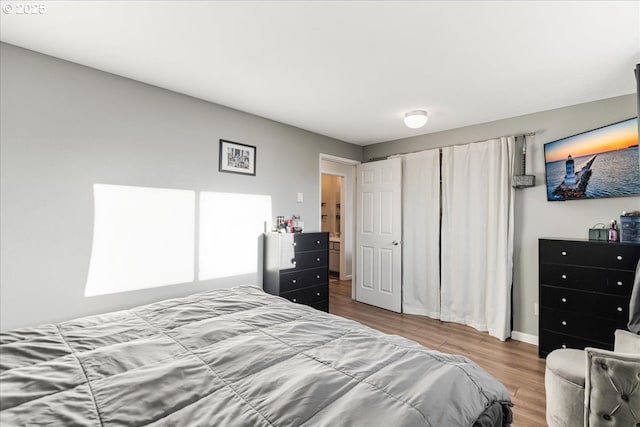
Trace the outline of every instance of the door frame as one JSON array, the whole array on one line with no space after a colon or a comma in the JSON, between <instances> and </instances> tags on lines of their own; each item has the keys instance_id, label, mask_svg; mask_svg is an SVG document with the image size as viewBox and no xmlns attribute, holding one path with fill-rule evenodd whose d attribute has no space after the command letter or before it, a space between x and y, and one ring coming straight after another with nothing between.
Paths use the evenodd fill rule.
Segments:
<instances>
[{"instance_id":1,"label":"door frame","mask_svg":"<svg viewBox=\"0 0 640 427\"><path fill-rule=\"evenodd\" d=\"M320 153L319 158L319 166L318 185L319 189L318 196L318 224L322 224L321 212L322 194L322 175L325 174L338 176L342 176L346 184L348 178L345 174L323 169L323 161L346 165L351 167L351 179L348 186L350 192L342 191L341 199L344 198L344 204L345 208L341 210L341 216L345 216L345 224L346 222L347 203L351 204L351 215L350 217L352 226L341 228L342 232L346 236L341 241L340 245L341 257L341 267L346 248L344 240L349 240L351 244L352 262L351 260L352 299L356 299L356 288L353 284L355 280L356 270L356 244L355 240L356 224L356 171L356 165L362 163L361 161Z\"/></svg>"}]
</instances>

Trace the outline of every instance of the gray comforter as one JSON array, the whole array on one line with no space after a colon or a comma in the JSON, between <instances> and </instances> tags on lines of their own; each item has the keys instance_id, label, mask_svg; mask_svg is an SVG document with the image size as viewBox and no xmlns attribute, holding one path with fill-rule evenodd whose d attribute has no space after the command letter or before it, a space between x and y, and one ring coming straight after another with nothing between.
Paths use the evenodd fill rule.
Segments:
<instances>
[{"instance_id":1,"label":"gray comforter","mask_svg":"<svg viewBox=\"0 0 640 427\"><path fill-rule=\"evenodd\" d=\"M382 334L363 325L278 298L250 286L201 293L182 298L167 300L129 310L83 318L58 324L10 331L0 334L0 423L4 426L145 426L471 426L480 418L509 417L509 395L502 384L465 357L434 352L404 338Z\"/></svg>"}]
</instances>

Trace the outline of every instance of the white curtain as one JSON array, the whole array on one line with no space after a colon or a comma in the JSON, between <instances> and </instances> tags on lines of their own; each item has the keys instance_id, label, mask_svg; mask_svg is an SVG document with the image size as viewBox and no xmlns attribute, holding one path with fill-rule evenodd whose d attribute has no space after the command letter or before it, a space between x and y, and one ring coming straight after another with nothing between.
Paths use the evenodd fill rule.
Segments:
<instances>
[{"instance_id":1,"label":"white curtain","mask_svg":"<svg viewBox=\"0 0 640 427\"><path fill-rule=\"evenodd\" d=\"M404 313L424 315L434 318L440 318L439 238L439 215L440 181L439 149L434 149L402 156L403 162L403 288L402 298Z\"/></svg>"},{"instance_id":2,"label":"white curtain","mask_svg":"<svg viewBox=\"0 0 640 427\"><path fill-rule=\"evenodd\" d=\"M511 296L513 256L513 225L514 191L511 185L514 149L514 138L501 138L484 142L443 148L442 171L442 200L443 204L441 270L441 320L463 323L503 340L510 336Z\"/></svg>"}]
</instances>

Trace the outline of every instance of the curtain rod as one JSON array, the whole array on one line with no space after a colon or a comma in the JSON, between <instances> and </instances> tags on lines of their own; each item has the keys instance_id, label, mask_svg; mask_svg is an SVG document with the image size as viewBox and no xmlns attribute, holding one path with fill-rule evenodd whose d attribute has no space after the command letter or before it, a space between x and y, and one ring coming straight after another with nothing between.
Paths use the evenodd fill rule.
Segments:
<instances>
[{"instance_id":1,"label":"curtain rod","mask_svg":"<svg viewBox=\"0 0 640 427\"><path fill-rule=\"evenodd\" d=\"M368 162L387 159L393 156L397 156L415 153L427 150L431 148L427 148L408 152L396 153L385 156L377 157L373 158L369 158ZM505 137L512 137L516 138L520 137L535 136L537 132L530 132L514 135L508 135L491 138L487 139L497 139ZM457 144L451 145L453 146L471 144L475 143L484 142L488 140L482 140L484 141L475 141L467 143ZM437 147L440 151L443 147ZM432 148L435 149L437 148Z\"/></svg>"}]
</instances>

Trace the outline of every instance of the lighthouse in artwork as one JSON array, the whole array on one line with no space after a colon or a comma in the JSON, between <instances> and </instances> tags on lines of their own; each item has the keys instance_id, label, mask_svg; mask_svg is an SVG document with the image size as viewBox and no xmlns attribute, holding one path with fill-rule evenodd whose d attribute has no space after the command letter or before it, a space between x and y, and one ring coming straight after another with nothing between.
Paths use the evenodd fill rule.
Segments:
<instances>
[{"instance_id":1,"label":"lighthouse in artwork","mask_svg":"<svg viewBox=\"0 0 640 427\"><path fill-rule=\"evenodd\" d=\"M553 192L552 195L558 199L581 198L586 197L587 186L592 173L591 167L598 155L594 155L577 173L575 170L574 160L570 154L565 162L566 173L564 180Z\"/></svg>"},{"instance_id":2,"label":"lighthouse in artwork","mask_svg":"<svg viewBox=\"0 0 640 427\"><path fill-rule=\"evenodd\" d=\"M566 161L566 174L564 180L564 184L568 186L575 186L577 182L577 178L575 174L575 170L574 161L571 155L569 154L568 158Z\"/></svg>"}]
</instances>

